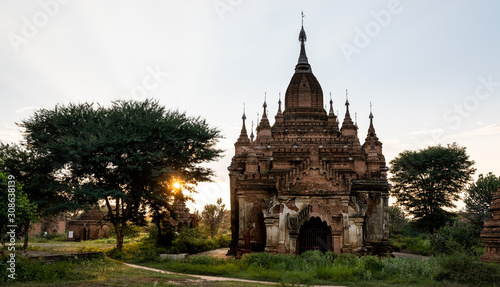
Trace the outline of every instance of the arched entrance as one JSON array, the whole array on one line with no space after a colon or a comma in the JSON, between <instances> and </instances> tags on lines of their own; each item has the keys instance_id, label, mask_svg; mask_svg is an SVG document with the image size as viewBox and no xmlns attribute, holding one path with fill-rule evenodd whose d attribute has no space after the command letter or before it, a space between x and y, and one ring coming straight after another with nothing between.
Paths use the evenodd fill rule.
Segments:
<instances>
[{"instance_id":1,"label":"arched entrance","mask_svg":"<svg viewBox=\"0 0 500 287\"><path fill-rule=\"evenodd\" d=\"M299 233L298 247L299 254L309 250L319 250L323 252L332 251L332 236L331 231L327 224L317 217L313 217L308 221L301 226Z\"/></svg>"}]
</instances>

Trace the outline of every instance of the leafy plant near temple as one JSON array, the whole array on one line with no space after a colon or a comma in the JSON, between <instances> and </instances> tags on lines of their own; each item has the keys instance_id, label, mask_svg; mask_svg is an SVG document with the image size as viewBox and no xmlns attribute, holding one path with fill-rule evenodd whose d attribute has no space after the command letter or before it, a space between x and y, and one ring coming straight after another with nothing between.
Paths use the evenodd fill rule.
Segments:
<instances>
[{"instance_id":1,"label":"leafy plant near temple","mask_svg":"<svg viewBox=\"0 0 500 287\"><path fill-rule=\"evenodd\" d=\"M201 214L202 225L209 233L212 237L216 235L223 222L224 217L225 213L225 204L222 203L222 198L217 198L217 204L206 204Z\"/></svg>"},{"instance_id":2,"label":"leafy plant near temple","mask_svg":"<svg viewBox=\"0 0 500 287\"><path fill-rule=\"evenodd\" d=\"M52 165L49 160L36 152L28 146L16 144L6 144L0 143L0 157L4 162L2 170L11 175L15 176L17 182L23 185L22 190L27 196L30 202L36 205L36 211L41 218L58 214L60 212L71 210L74 206L74 204L65 200L58 191L57 183L54 179L54 175L52 172ZM23 230L24 241L23 248L27 248L29 239L27 230ZM25 228L30 225L26 223Z\"/></svg>"},{"instance_id":3,"label":"leafy plant near temple","mask_svg":"<svg viewBox=\"0 0 500 287\"><path fill-rule=\"evenodd\" d=\"M482 229L484 220L491 218L491 213L489 212L489 208L493 198L493 194L500 188L500 178L496 176L491 172L486 175L480 174L478 177L477 181L473 183L467 188L466 193L464 200L466 212L469 213L469 217L472 222Z\"/></svg>"},{"instance_id":4,"label":"leafy plant near temple","mask_svg":"<svg viewBox=\"0 0 500 287\"><path fill-rule=\"evenodd\" d=\"M173 179L180 179L184 185L184 189L193 190L193 185L200 181L210 180L213 171L199 165L218 158L222 152L214 146L221 137L218 130L209 126L204 119L188 116L184 113L167 110L156 101L146 100L142 102L130 101L116 101L108 108L87 103L81 104L60 105L52 109L38 110L33 116L22 123L24 128L27 145L43 158L51 163L51 171L56 177L62 188L53 191L64 198L64 202L69 202L77 207L87 206L101 202L108 208L104 218L115 227L117 248L122 249L125 228L130 223L141 225L145 224L145 217L148 209L154 211L152 215L154 222L162 213L164 208L168 205L175 192L172 186Z\"/></svg>"},{"instance_id":5,"label":"leafy plant near temple","mask_svg":"<svg viewBox=\"0 0 500 287\"><path fill-rule=\"evenodd\" d=\"M404 151L390 162L391 166L390 171L392 175L390 179L393 184L391 195L395 197L398 205L404 208L409 214L413 216L417 225L431 233L443 226L452 218L452 214L444 208L456 208L454 201L460 199L460 193L476 170L471 166L475 163L467 155L465 147L461 147L454 143L446 147L439 145L416 151Z\"/></svg>"},{"instance_id":6,"label":"leafy plant near temple","mask_svg":"<svg viewBox=\"0 0 500 287\"><path fill-rule=\"evenodd\" d=\"M450 224L448 223L442 227L434 234L430 236L431 247L435 253L447 254L451 254L455 252L459 252L474 253L482 244L479 234L481 229L466 219L459 219Z\"/></svg>"},{"instance_id":7,"label":"leafy plant near temple","mask_svg":"<svg viewBox=\"0 0 500 287\"><path fill-rule=\"evenodd\" d=\"M31 202L22 188L22 184L11 175L4 172L4 162L0 157L0 218L2 223L0 225L0 243L3 245L12 242L11 238L15 239L14 241L26 235L31 224L36 222L39 217L39 215L36 209L36 205ZM9 245L9 251L14 251L14 245ZM15 229L7 225L16 225ZM12 233L12 228L15 231ZM10 193L13 196L9 196Z\"/></svg>"}]
</instances>

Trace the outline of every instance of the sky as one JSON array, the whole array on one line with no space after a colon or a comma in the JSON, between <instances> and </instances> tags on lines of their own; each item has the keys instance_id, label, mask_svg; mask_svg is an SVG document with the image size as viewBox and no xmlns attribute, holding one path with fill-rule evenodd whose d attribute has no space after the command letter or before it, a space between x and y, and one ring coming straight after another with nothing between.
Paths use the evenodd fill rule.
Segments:
<instances>
[{"instance_id":1,"label":"sky","mask_svg":"<svg viewBox=\"0 0 500 287\"><path fill-rule=\"evenodd\" d=\"M245 104L248 128L262 113L262 105L266 96L271 124L277 111L279 92L283 95L294 72L300 49L298 38L303 13L304 28L307 34L306 51L314 73L323 88L325 105L331 92L335 111L339 113L341 123L345 112L345 94L348 89L351 115L357 114L360 141L364 142L369 124L370 102L373 106L375 130L383 145L383 151L388 162L405 150L417 150L431 145L456 143L466 147L471 159L475 161L476 174L492 172L500 175L500 37L500 2L491 0L476 1L454 0L313 1L205 0L177 1L140 1L54 0L20 1L0 1L0 141L6 143L22 141L22 132L15 124L30 117L37 108L52 108L57 104L92 102L107 105L116 100L142 100L153 97L166 107L205 118L209 124L220 129L224 137L218 145L226 152L221 160L208 164L216 173L213 184L199 184L195 202L187 205L193 210L222 197L229 208L229 181L227 168L234 153L234 144L241 130L241 116Z\"/></svg>"}]
</instances>

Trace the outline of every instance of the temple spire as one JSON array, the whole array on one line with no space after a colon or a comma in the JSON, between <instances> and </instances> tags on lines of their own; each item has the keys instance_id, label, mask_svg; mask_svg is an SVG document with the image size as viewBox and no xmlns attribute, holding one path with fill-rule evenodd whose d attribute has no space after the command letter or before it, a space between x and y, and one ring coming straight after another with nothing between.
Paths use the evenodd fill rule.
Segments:
<instances>
[{"instance_id":1,"label":"temple spire","mask_svg":"<svg viewBox=\"0 0 500 287\"><path fill-rule=\"evenodd\" d=\"M279 92L279 96L278 107L278 115L281 115L282 114L281 105L281 92Z\"/></svg>"},{"instance_id":2,"label":"temple spire","mask_svg":"<svg viewBox=\"0 0 500 287\"><path fill-rule=\"evenodd\" d=\"M377 138L373 123L373 119L374 117L372 111L372 104L370 101L370 116L369 114L370 123L368 131L367 140L371 138L375 138L377 140L379 139Z\"/></svg>"},{"instance_id":3,"label":"temple spire","mask_svg":"<svg viewBox=\"0 0 500 287\"><path fill-rule=\"evenodd\" d=\"M245 107L245 103L243 108L242 123L242 127L239 138L238 137L238 142L248 142L249 140L247 133L245 121L246 121Z\"/></svg>"},{"instance_id":4,"label":"temple spire","mask_svg":"<svg viewBox=\"0 0 500 287\"><path fill-rule=\"evenodd\" d=\"M330 93L330 100L329 105L330 103L329 115L335 115L333 109L333 104L331 92Z\"/></svg>"},{"instance_id":5,"label":"temple spire","mask_svg":"<svg viewBox=\"0 0 500 287\"><path fill-rule=\"evenodd\" d=\"M305 42L307 41L307 37L303 26L303 19L305 15L304 16L303 12L301 13L302 17L302 26L299 35L299 41L301 44L301 48L297 66L296 67L296 72L300 71L304 71L309 72L311 69L310 64L309 66L308 60L305 49Z\"/></svg>"},{"instance_id":6,"label":"temple spire","mask_svg":"<svg viewBox=\"0 0 500 287\"><path fill-rule=\"evenodd\" d=\"M254 122L252 121L251 129L250 140L253 146L254 139L254 135L253 131L254 127Z\"/></svg>"},{"instance_id":7,"label":"temple spire","mask_svg":"<svg viewBox=\"0 0 500 287\"><path fill-rule=\"evenodd\" d=\"M345 104L346 108L346 112L344 120L344 122L345 124L347 119L352 125L352 120L350 116L349 107L350 104L348 100L348 91L346 88L346 100Z\"/></svg>"},{"instance_id":8,"label":"temple spire","mask_svg":"<svg viewBox=\"0 0 500 287\"><path fill-rule=\"evenodd\" d=\"M349 108L349 104L350 106L348 99L348 92L346 89L346 103L345 101L346 111L345 116L343 121L341 131L343 135L356 135L357 128L355 124L353 122L350 115ZM345 132L348 130L353 130L353 132Z\"/></svg>"},{"instance_id":9,"label":"temple spire","mask_svg":"<svg viewBox=\"0 0 500 287\"><path fill-rule=\"evenodd\" d=\"M265 92L265 99L263 105L263 114L258 127L257 128L257 132L259 136L259 131L264 128L270 128L270 124L267 115L267 95ZM257 122L259 122L258 120Z\"/></svg>"},{"instance_id":10,"label":"temple spire","mask_svg":"<svg viewBox=\"0 0 500 287\"><path fill-rule=\"evenodd\" d=\"M264 111L263 112L264 116L267 116L267 102L266 104L267 98L267 94L265 91L265 97L263 107Z\"/></svg>"}]
</instances>

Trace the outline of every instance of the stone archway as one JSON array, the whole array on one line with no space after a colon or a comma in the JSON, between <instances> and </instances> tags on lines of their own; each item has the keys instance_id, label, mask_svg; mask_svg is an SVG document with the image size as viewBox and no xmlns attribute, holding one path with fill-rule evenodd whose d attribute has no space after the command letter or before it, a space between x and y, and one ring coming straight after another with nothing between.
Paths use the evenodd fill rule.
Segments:
<instances>
[{"instance_id":1,"label":"stone archway","mask_svg":"<svg viewBox=\"0 0 500 287\"><path fill-rule=\"evenodd\" d=\"M298 242L298 252L299 254L309 250L319 250L323 252L329 251L333 251L332 244L332 234L330 228L327 224L318 217L312 217L302 225L299 231Z\"/></svg>"}]
</instances>

